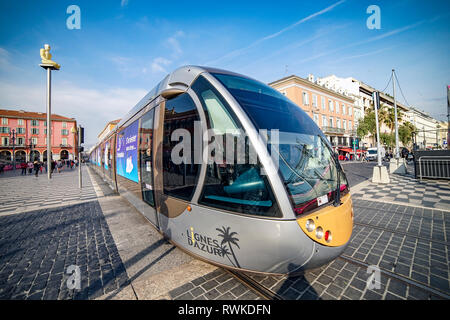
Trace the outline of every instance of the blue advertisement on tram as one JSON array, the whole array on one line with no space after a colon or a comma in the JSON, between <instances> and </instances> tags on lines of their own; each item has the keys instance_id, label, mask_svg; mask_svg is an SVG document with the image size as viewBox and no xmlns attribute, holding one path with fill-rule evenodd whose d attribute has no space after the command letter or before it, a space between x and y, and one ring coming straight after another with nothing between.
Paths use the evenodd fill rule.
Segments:
<instances>
[{"instance_id":1,"label":"blue advertisement on tram","mask_svg":"<svg viewBox=\"0 0 450 320\"><path fill-rule=\"evenodd\" d=\"M137 119L136 121L123 130L119 133L117 138L116 157L116 162L117 174L133 181L138 182L138 176L137 159L138 155L137 151L138 147L138 126L139 122Z\"/></svg>"}]
</instances>

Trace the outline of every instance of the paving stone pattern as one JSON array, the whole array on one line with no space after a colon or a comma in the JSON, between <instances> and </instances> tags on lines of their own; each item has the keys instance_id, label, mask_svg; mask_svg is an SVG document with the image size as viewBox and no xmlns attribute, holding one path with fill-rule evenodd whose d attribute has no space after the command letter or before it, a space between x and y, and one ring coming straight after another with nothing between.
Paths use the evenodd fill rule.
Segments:
<instances>
[{"instance_id":1,"label":"paving stone pattern","mask_svg":"<svg viewBox=\"0 0 450 320\"><path fill-rule=\"evenodd\" d=\"M366 200L373 200L395 202L424 207L440 209L450 211L450 181L446 180L437 180L425 179L421 180L415 179L411 174L403 176L396 174L390 174L391 183L386 185L376 184L370 182L363 188L352 196L359 197Z\"/></svg>"},{"instance_id":2,"label":"paving stone pattern","mask_svg":"<svg viewBox=\"0 0 450 320\"><path fill-rule=\"evenodd\" d=\"M218 269L214 271L191 281L169 292L170 297L175 300L260 300L261 297L244 285L238 280L222 269Z\"/></svg>"},{"instance_id":3,"label":"paving stone pattern","mask_svg":"<svg viewBox=\"0 0 450 320\"><path fill-rule=\"evenodd\" d=\"M129 280L98 201L91 201L68 206L43 209L19 214L0 216L0 299L92 299L127 285ZM71 264L80 267L81 290L68 289L67 281L71 275L66 272Z\"/></svg>"},{"instance_id":4,"label":"paving stone pattern","mask_svg":"<svg viewBox=\"0 0 450 320\"><path fill-rule=\"evenodd\" d=\"M15 176L10 175L5 177L0 177L0 215L35 210L45 207L72 204L82 201L94 200L97 198L91 181L90 181L86 167L83 164L82 168L83 188L79 190L78 181L78 169L70 169L66 168L59 173L54 173L51 180L49 181L45 172L36 178L34 175L20 176L20 169Z\"/></svg>"}]
</instances>

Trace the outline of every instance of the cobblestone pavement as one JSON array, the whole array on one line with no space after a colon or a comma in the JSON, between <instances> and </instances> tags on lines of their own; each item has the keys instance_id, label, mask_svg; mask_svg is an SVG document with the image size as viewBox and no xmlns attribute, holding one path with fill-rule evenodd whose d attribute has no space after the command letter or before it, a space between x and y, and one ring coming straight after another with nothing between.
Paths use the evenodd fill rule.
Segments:
<instances>
[{"instance_id":1,"label":"cobblestone pavement","mask_svg":"<svg viewBox=\"0 0 450 320\"><path fill-rule=\"evenodd\" d=\"M97 197L90 179L89 178L85 166L83 165L82 175L83 179L83 188L79 190L78 181L78 168L73 170L65 168L59 173L54 173L51 180L48 180L46 173L40 174L37 178L33 175L21 176L19 170L15 176L11 174L0 177L0 215L11 214L51 207L57 207L63 205L77 204L81 201L95 200Z\"/></svg>"},{"instance_id":2,"label":"cobblestone pavement","mask_svg":"<svg viewBox=\"0 0 450 320\"><path fill-rule=\"evenodd\" d=\"M92 299L111 291L115 290L127 284L128 277L97 200L73 205L55 208L49 208L0 217L0 299ZM68 274L67 270L72 264L80 267L80 290L74 289L70 290L67 282L72 273Z\"/></svg>"},{"instance_id":3,"label":"cobblestone pavement","mask_svg":"<svg viewBox=\"0 0 450 320\"><path fill-rule=\"evenodd\" d=\"M0 213L0 299L152 299L185 300L210 299L227 300L257 300L265 297L225 270L194 259L173 246L151 227L146 219L97 177L83 169L83 190L78 190L77 171L60 173L49 184L44 177L13 177L0 179L10 183L10 188L0 190L0 201L10 208ZM240 273L273 293L273 297L292 300L299 299L450 299L449 273L450 211L431 207L429 201L404 203L383 195L379 198L367 197L367 189L389 191L384 185L371 186L371 182L367 181L352 189L353 195L355 218L351 242L341 257L319 268L306 271L303 275L295 277L261 275L250 273ZM29 188L23 185L24 181L34 186L35 203L22 204L18 199L8 200L12 188ZM71 264L80 267L81 288L69 290L67 285L70 275L66 271ZM380 268L380 287L375 289L367 289L368 269L371 265ZM396 184L416 188L423 185L410 177L390 176ZM425 192L435 195L436 191L431 183L425 186ZM44 203L49 195L55 203ZM447 188L446 184L434 184L442 188ZM440 194L438 204L446 195Z\"/></svg>"},{"instance_id":4,"label":"cobblestone pavement","mask_svg":"<svg viewBox=\"0 0 450 320\"><path fill-rule=\"evenodd\" d=\"M395 174L390 174L391 183L386 185L377 185L370 182L366 184L364 188L361 188L354 196L369 200L379 200L421 206L446 210L450 210L450 182L445 180L431 180L427 179L421 180L415 179L413 175L408 175L402 176Z\"/></svg>"},{"instance_id":5,"label":"cobblestone pavement","mask_svg":"<svg viewBox=\"0 0 450 320\"><path fill-rule=\"evenodd\" d=\"M295 277L262 275L250 273L243 273L261 286L271 291L278 298L292 300L315 300L319 299L330 300L391 300L404 299L411 300L450 299L449 261L450 211L425 207L430 204L425 200L418 206L413 202L407 204L386 202L383 196L368 200L364 196L364 191L371 182L367 182L359 187L357 193L352 195L355 215L354 226L351 242L341 257L319 268L306 271L303 275ZM221 297L232 299L242 299L238 288L246 287L227 278L226 273L220 274L216 271L210 275L203 276L198 283L194 282L173 291L172 296L176 299L217 299ZM376 266L381 271L379 286L373 289L367 287L369 277L368 266ZM390 175L396 185L407 186L413 189L423 184L406 176ZM425 192L430 196L436 194L436 190L447 187L448 183L426 182ZM384 185L370 186L372 190L389 190ZM210 277L216 281L204 281Z\"/></svg>"}]
</instances>

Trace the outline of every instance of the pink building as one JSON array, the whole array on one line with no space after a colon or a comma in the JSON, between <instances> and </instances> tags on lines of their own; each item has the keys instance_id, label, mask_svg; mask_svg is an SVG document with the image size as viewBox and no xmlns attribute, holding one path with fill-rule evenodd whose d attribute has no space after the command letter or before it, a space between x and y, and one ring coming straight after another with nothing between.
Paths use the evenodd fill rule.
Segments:
<instances>
[{"instance_id":1,"label":"pink building","mask_svg":"<svg viewBox=\"0 0 450 320\"><path fill-rule=\"evenodd\" d=\"M47 132L46 113L34 112L29 112L21 110L10 110L0 109L0 161L8 162L13 160L13 153L15 153L16 164L24 161L32 160L47 161ZM72 132L72 128L76 126L76 120L55 114L52 114L51 128L51 142L53 159L75 159L77 142L76 135Z\"/></svg>"}]
</instances>

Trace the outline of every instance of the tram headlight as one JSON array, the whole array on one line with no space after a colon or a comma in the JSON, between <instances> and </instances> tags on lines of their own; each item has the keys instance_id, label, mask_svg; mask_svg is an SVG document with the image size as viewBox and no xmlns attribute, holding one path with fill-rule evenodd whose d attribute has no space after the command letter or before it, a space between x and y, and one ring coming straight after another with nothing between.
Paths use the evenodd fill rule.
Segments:
<instances>
[{"instance_id":1,"label":"tram headlight","mask_svg":"<svg viewBox=\"0 0 450 320\"><path fill-rule=\"evenodd\" d=\"M305 226L308 231L311 232L315 229L315 224L313 220L312 219L308 219L306 222L306 226Z\"/></svg>"},{"instance_id":2,"label":"tram headlight","mask_svg":"<svg viewBox=\"0 0 450 320\"><path fill-rule=\"evenodd\" d=\"M317 226L316 233L316 237L319 239L321 239L323 236L324 235L323 228L319 226L318 228Z\"/></svg>"}]
</instances>

